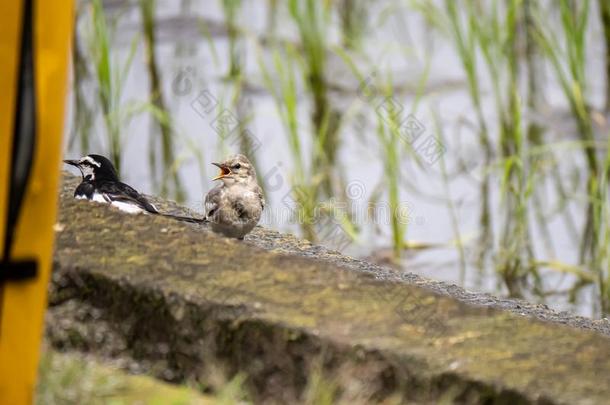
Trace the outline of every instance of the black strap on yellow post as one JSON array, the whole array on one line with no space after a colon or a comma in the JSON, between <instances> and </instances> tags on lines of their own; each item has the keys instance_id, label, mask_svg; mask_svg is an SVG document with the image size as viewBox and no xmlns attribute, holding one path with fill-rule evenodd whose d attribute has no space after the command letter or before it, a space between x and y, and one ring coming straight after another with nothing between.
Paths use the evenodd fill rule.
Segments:
<instances>
[{"instance_id":1,"label":"black strap on yellow post","mask_svg":"<svg viewBox=\"0 0 610 405\"><path fill-rule=\"evenodd\" d=\"M11 249L13 242L16 225L21 211L21 207L31 170L34 152L36 132L36 100L34 74L33 0L24 0L20 55L18 67L18 80L14 130L9 180L8 205L3 252L0 262L0 291L5 280L21 280L35 277L37 273L37 262L33 260L11 260Z\"/></svg>"}]
</instances>

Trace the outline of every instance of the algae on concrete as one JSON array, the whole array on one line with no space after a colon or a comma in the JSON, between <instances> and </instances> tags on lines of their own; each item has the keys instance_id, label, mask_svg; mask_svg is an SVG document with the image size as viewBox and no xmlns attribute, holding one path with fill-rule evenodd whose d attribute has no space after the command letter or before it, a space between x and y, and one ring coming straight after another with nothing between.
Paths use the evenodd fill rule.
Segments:
<instances>
[{"instance_id":1,"label":"algae on concrete","mask_svg":"<svg viewBox=\"0 0 610 405\"><path fill-rule=\"evenodd\" d=\"M257 402L302 400L313 367L320 364L325 375L342 376L338 392L345 392L352 383L366 381L370 401L398 397L405 401L436 402L448 396L457 403L577 403L604 404L610 396L610 339L599 334L524 317L490 307L470 306L460 301L405 282L377 279L372 275L325 261L284 254L283 249L265 250L256 246L257 232L244 242L226 239L209 232L205 226L186 224L160 217L126 215L106 206L71 199L69 183L62 195L47 336L55 346L85 350L124 360L127 365L171 381L200 380L212 370L222 369L230 376L241 373L247 376L246 387Z\"/></svg>"}]
</instances>

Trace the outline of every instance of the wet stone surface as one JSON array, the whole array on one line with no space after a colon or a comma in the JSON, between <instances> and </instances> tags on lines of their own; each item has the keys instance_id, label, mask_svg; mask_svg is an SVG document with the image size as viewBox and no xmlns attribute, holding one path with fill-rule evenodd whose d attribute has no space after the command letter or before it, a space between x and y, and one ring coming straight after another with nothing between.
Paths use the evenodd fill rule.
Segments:
<instances>
[{"instance_id":1,"label":"wet stone surface","mask_svg":"<svg viewBox=\"0 0 610 405\"><path fill-rule=\"evenodd\" d=\"M443 399L461 403L606 403L610 395L610 344L608 323L554 312L542 306L467 292L458 287L391 270L350 258L290 236L258 227L244 242L226 239L211 233L206 227L148 215L130 216L103 205L71 199L76 179L66 175L61 193L53 279L47 322L47 340L57 348L83 351L114 359L130 371L147 373L174 382L195 380L206 387L213 375L247 375L247 388L257 402L290 402L301 398L309 377L316 369L347 393L356 383L365 388L367 400L397 399L419 403L435 403ZM169 202L154 200L160 209L183 214L188 212Z\"/></svg>"}]
</instances>

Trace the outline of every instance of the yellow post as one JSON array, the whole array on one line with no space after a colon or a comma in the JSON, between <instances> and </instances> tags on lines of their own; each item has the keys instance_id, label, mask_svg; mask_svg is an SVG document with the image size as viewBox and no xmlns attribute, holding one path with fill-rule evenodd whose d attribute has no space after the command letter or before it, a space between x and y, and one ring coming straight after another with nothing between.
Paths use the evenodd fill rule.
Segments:
<instances>
[{"instance_id":1,"label":"yellow post","mask_svg":"<svg viewBox=\"0 0 610 405\"><path fill-rule=\"evenodd\" d=\"M69 50L73 26L73 0L12 0L0 2L0 88L2 92L0 99L0 273L0 315L0 404L30 404L33 400L46 300L46 292L51 268L53 243L62 142L64 108L68 74ZM5 255L10 201L15 195L11 191L11 179L19 176L14 169L15 155L13 149L16 139L16 128L27 128L29 123L16 124L16 118L23 109L18 107L20 81L32 81L30 77L23 77L23 42L26 23L31 25L34 96L33 118L35 133L30 170L14 229L9 255ZM31 278L7 277L12 264L24 261L36 263L36 274ZM21 95L21 104L31 100Z\"/></svg>"}]
</instances>

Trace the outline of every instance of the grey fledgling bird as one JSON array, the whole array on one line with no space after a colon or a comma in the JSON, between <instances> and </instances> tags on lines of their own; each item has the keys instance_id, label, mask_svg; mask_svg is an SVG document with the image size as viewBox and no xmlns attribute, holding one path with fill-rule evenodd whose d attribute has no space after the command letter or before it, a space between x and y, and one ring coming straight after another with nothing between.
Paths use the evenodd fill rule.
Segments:
<instances>
[{"instance_id":1,"label":"grey fledgling bird","mask_svg":"<svg viewBox=\"0 0 610 405\"><path fill-rule=\"evenodd\" d=\"M255 169L248 159L244 155L239 154L228 157L223 163L212 163L220 168L220 174L212 180L222 181L207 194L205 201L205 219L210 223L213 230L228 237L243 239L257 224L260 220L265 204L262 190L258 184Z\"/></svg>"}]
</instances>

